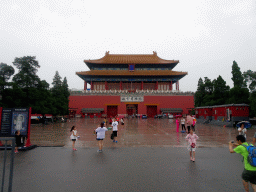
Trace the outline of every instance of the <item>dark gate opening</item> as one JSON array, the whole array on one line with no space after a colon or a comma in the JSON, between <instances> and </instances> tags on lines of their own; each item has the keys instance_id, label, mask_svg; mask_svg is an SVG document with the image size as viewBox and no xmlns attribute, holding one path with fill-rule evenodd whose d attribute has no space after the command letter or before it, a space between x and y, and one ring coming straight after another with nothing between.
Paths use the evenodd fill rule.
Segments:
<instances>
[{"instance_id":1,"label":"dark gate opening","mask_svg":"<svg viewBox=\"0 0 256 192\"><path fill-rule=\"evenodd\" d=\"M138 113L138 104L127 104L126 107L126 111L128 116L132 116L132 115L136 116Z\"/></svg>"},{"instance_id":2,"label":"dark gate opening","mask_svg":"<svg viewBox=\"0 0 256 192\"><path fill-rule=\"evenodd\" d=\"M147 116L152 118L153 117L156 115L157 115L157 106L147 106Z\"/></svg>"},{"instance_id":3,"label":"dark gate opening","mask_svg":"<svg viewBox=\"0 0 256 192\"><path fill-rule=\"evenodd\" d=\"M107 116L108 118L113 117L115 117L118 113L118 111L117 106L107 106Z\"/></svg>"}]
</instances>

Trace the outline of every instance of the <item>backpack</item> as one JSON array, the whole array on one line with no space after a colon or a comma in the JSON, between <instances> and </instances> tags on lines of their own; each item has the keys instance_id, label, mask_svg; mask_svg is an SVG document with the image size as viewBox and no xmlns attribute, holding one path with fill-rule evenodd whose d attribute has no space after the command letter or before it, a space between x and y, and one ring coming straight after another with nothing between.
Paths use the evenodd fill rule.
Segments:
<instances>
[{"instance_id":1,"label":"backpack","mask_svg":"<svg viewBox=\"0 0 256 192\"><path fill-rule=\"evenodd\" d=\"M250 165L254 167L256 167L256 147L252 145L247 146L245 145L241 145L243 146L247 149L248 153L249 153L247 159Z\"/></svg>"}]
</instances>

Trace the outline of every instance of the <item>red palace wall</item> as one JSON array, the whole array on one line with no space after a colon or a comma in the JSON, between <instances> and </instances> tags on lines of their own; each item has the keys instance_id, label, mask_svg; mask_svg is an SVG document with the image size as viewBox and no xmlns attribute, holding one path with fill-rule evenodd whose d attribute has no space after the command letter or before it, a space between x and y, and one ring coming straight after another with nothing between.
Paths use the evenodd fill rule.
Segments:
<instances>
[{"instance_id":1,"label":"red palace wall","mask_svg":"<svg viewBox=\"0 0 256 192\"><path fill-rule=\"evenodd\" d=\"M77 113L80 113L82 108L104 108L104 112L102 113L106 114L107 112L107 106L110 105L117 105L118 110L118 114L126 114L126 104L138 104L138 114L147 114L147 106L150 105L156 105L157 107L157 113L159 114L161 113L160 108L182 108L183 110L183 114L188 114L188 108L194 108L194 96L180 96L182 95L176 96L144 96L144 102L137 103L127 102L121 102L120 100L120 96L97 96L99 95L91 96L84 96L80 95L82 96L70 96L69 99L69 108L77 108Z\"/></svg>"}]
</instances>

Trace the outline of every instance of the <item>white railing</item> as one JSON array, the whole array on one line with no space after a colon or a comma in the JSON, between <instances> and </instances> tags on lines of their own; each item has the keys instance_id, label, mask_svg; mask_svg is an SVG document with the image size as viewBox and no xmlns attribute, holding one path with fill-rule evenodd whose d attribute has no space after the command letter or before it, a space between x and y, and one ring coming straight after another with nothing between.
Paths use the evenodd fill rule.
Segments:
<instances>
[{"instance_id":1,"label":"white railing","mask_svg":"<svg viewBox=\"0 0 256 192\"><path fill-rule=\"evenodd\" d=\"M137 90L133 91L123 90L86 90L74 91L70 91L70 95L90 95L97 94L101 95L108 94L112 95L129 94L135 94L152 95L170 94L185 95L191 95L195 93L193 92L183 92L179 90L150 90L146 89L148 90Z\"/></svg>"}]
</instances>

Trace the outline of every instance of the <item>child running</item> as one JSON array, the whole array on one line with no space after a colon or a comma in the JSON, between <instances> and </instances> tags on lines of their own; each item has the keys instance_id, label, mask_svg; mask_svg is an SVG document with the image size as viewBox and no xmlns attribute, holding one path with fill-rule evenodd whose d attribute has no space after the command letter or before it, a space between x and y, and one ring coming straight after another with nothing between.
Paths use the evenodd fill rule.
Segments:
<instances>
[{"instance_id":1,"label":"child running","mask_svg":"<svg viewBox=\"0 0 256 192\"><path fill-rule=\"evenodd\" d=\"M99 149L97 152L102 152L103 144L103 140L105 137L105 132L109 130L105 127L104 128L104 123L101 123L100 127L98 127L95 131L97 135L96 141L97 139L98 143Z\"/></svg>"},{"instance_id":2,"label":"child running","mask_svg":"<svg viewBox=\"0 0 256 192\"><path fill-rule=\"evenodd\" d=\"M190 160L194 162L195 162L195 154L196 146L196 142L199 137L195 134L194 133L192 129L191 129L189 134L187 135L185 139L187 140L189 145L188 144L188 149L190 152Z\"/></svg>"},{"instance_id":3,"label":"child running","mask_svg":"<svg viewBox=\"0 0 256 192\"><path fill-rule=\"evenodd\" d=\"M72 147L74 151L78 151L77 150L75 147L75 143L77 139L78 135L77 136L77 131L75 126L73 126L70 131L71 132L73 133L71 134L70 139L71 139L73 143L72 142Z\"/></svg>"}]
</instances>

